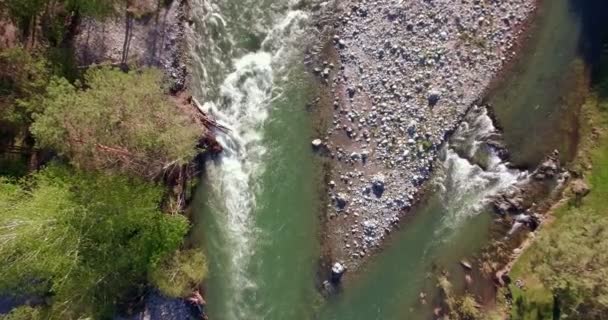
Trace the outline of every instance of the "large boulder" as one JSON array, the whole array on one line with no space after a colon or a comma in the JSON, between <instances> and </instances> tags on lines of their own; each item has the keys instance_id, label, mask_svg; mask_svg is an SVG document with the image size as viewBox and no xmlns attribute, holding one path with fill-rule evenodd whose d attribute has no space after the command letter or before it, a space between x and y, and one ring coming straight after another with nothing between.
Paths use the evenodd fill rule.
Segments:
<instances>
[{"instance_id":1,"label":"large boulder","mask_svg":"<svg viewBox=\"0 0 608 320\"><path fill-rule=\"evenodd\" d=\"M525 202L524 191L518 187L514 187L501 194L494 198L493 205L496 211L501 214L513 213L517 213L525 211Z\"/></svg>"},{"instance_id":2,"label":"large boulder","mask_svg":"<svg viewBox=\"0 0 608 320\"><path fill-rule=\"evenodd\" d=\"M591 190L587 183L581 179L578 179L574 181L573 180L571 189L575 196L583 198L589 194Z\"/></svg>"},{"instance_id":3,"label":"large boulder","mask_svg":"<svg viewBox=\"0 0 608 320\"><path fill-rule=\"evenodd\" d=\"M145 298L143 310L133 315L126 317L117 316L112 319L115 320L138 320L142 319L157 320L172 320L195 319L205 319L205 314L203 310L203 306L195 303L191 303L184 299L166 297L155 291L154 291Z\"/></svg>"},{"instance_id":4,"label":"large boulder","mask_svg":"<svg viewBox=\"0 0 608 320\"><path fill-rule=\"evenodd\" d=\"M323 144L322 140L320 139L313 139L311 143L313 148L316 149L320 148Z\"/></svg>"},{"instance_id":5,"label":"large boulder","mask_svg":"<svg viewBox=\"0 0 608 320\"><path fill-rule=\"evenodd\" d=\"M441 92L437 90L430 90L428 94L428 102L430 106L435 106L439 101L441 97Z\"/></svg>"},{"instance_id":6,"label":"large boulder","mask_svg":"<svg viewBox=\"0 0 608 320\"><path fill-rule=\"evenodd\" d=\"M346 271L346 266L339 262L335 262L337 263L334 263L331 269L331 282L335 283L339 283L342 277Z\"/></svg>"},{"instance_id":7,"label":"large boulder","mask_svg":"<svg viewBox=\"0 0 608 320\"><path fill-rule=\"evenodd\" d=\"M561 169L559 157L559 151L554 150L552 154L546 157L536 170L533 175L536 180L540 180L551 179L557 176Z\"/></svg>"},{"instance_id":8,"label":"large boulder","mask_svg":"<svg viewBox=\"0 0 608 320\"><path fill-rule=\"evenodd\" d=\"M348 202L347 196L341 193L337 193L335 197L336 206L340 209L344 209L346 206Z\"/></svg>"},{"instance_id":9,"label":"large boulder","mask_svg":"<svg viewBox=\"0 0 608 320\"><path fill-rule=\"evenodd\" d=\"M378 197L381 197L385 190L385 179L384 175L380 174L376 174L372 179L372 190L374 194Z\"/></svg>"},{"instance_id":10,"label":"large boulder","mask_svg":"<svg viewBox=\"0 0 608 320\"><path fill-rule=\"evenodd\" d=\"M587 183L581 179L576 179L578 180L573 181L571 187L571 189L574 195L574 203L577 207L582 203L582 199L587 196L590 192L591 190Z\"/></svg>"}]
</instances>

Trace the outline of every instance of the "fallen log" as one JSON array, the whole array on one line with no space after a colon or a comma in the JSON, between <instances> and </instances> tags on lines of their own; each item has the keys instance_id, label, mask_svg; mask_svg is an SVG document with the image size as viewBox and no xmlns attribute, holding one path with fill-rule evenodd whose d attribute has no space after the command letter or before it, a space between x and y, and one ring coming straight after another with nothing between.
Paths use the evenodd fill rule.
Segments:
<instances>
[{"instance_id":1,"label":"fallen log","mask_svg":"<svg viewBox=\"0 0 608 320\"><path fill-rule=\"evenodd\" d=\"M189 101L190 100L191 100L193 104L199 112L199 117L200 119L207 128L214 128L219 130L223 132L227 132L231 130L230 129L220 124L209 116L204 110L202 106L195 97L190 97Z\"/></svg>"}]
</instances>

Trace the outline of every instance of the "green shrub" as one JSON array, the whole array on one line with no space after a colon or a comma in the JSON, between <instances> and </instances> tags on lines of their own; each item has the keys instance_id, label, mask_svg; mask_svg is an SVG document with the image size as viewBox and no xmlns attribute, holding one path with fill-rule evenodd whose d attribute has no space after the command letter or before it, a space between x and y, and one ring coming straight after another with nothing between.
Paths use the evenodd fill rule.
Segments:
<instances>
[{"instance_id":1,"label":"green shrub","mask_svg":"<svg viewBox=\"0 0 608 320\"><path fill-rule=\"evenodd\" d=\"M0 315L0 320L43 320L44 318L43 313L41 309L27 306L24 306L13 309L10 313L4 315Z\"/></svg>"},{"instance_id":2,"label":"green shrub","mask_svg":"<svg viewBox=\"0 0 608 320\"><path fill-rule=\"evenodd\" d=\"M201 250L192 249L190 250L179 251L165 259L158 266L151 274L151 282L164 294L171 297L188 297L193 291L205 278L208 272L206 259Z\"/></svg>"},{"instance_id":3,"label":"green shrub","mask_svg":"<svg viewBox=\"0 0 608 320\"><path fill-rule=\"evenodd\" d=\"M482 319L482 314L480 310L479 311L479 306L477 302L474 297L469 294L465 294L458 302L458 306L457 309L458 319L467 320L475 320Z\"/></svg>"},{"instance_id":4,"label":"green shrub","mask_svg":"<svg viewBox=\"0 0 608 320\"><path fill-rule=\"evenodd\" d=\"M52 303L49 308L53 318L67 319L88 316L103 318L113 313L117 303L141 293L146 286L148 274L163 258L179 248L188 229L188 222L181 216L170 216L162 213L158 208L163 189L144 182L115 175L79 172L69 168L53 165L29 178L18 181L0 180L0 262L0 292L9 292L50 296Z\"/></svg>"}]
</instances>

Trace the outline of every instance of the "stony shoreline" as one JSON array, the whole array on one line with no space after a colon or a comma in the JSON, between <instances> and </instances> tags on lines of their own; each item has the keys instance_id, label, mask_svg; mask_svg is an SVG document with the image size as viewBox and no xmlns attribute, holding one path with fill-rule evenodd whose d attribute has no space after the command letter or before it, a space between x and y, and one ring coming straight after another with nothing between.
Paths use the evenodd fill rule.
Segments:
<instances>
[{"instance_id":1,"label":"stony shoreline","mask_svg":"<svg viewBox=\"0 0 608 320\"><path fill-rule=\"evenodd\" d=\"M328 259L345 264L349 270L356 270L371 255L380 249L387 235L397 227L422 194L421 190L430 176L439 149L470 107L480 100L515 56L528 20L536 8L536 0L520 0L503 3L436 1L342 1L338 6L329 48L322 53L328 61L317 58L313 70L322 82L326 108L331 108L332 120L326 123L327 131L318 136L314 147L328 156L332 167L327 178L328 205L325 212L324 245Z\"/></svg>"}]
</instances>

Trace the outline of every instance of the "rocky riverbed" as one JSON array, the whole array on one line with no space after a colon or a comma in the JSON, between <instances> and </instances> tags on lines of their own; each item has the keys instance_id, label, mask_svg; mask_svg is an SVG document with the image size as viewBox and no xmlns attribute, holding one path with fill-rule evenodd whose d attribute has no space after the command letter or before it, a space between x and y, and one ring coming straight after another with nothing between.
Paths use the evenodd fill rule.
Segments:
<instances>
[{"instance_id":1,"label":"rocky riverbed","mask_svg":"<svg viewBox=\"0 0 608 320\"><path fill-rule=\"evenodd\" d=\"M515 55L514 49L524 25L535 8L535 0L486 1L420 0L405 1L389 0L342 1L338 6L331 42L336 62L318 62L313 68L318 77L325 83L332 98L333 118L325 135L313 141L313 148L326 151L333 163L327 188L330 201L327 208L327 234L331 258L345 264L348 269L355 269L382 244L387 234L393 230L420 196L420 189L429 178L440 148L468 110L481 96L506 63Z\"/></svg>"}]
</instances>

